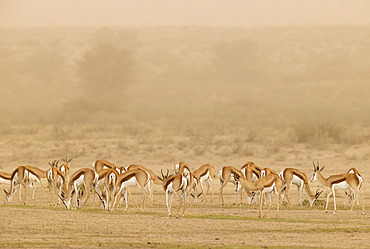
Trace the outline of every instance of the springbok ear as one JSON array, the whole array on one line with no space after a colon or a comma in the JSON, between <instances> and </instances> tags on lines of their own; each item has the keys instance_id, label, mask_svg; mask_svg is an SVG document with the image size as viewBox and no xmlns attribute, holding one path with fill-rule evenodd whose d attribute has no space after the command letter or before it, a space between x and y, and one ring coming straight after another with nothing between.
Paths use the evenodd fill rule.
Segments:
<instances>
[{"instance_id":1,"label":"springbok ear","mask_svg":"<svg viewBox=\"0 0 370 249\"><path fill-rule=\"evenodd\" d=\"M9 194L5 189L2 190L5 192L6 196L10 195Z\"/></svg>"},{"instance_id":2,"label":"springbok ear","mask_svg":"<svg viewBox=\"0 0 370 249\"><path fill-rule=\"evenodd\" d=\"M319 171L321 172L325 167L324 165Z\"/></svg>"}]
</instances>

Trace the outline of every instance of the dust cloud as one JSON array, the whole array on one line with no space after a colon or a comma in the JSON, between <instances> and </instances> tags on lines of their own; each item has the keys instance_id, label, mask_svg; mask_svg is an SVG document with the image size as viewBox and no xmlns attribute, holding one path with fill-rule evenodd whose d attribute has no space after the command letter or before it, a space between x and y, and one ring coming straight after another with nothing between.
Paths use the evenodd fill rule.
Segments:
<instances>
[{"instance_id":1,"label":"dust cloud","mask_svg":"<svg viewBox=\"0 0 370 249\"><path fill-rule=\"evenodd\" d=\"M369 49L370 31L368 10L370 6L368 1L225 1L134 1L113 1L109 3L100 1L41 1L1 1L0 36L0 124L4 134L10 125L80 125L91 124L136 126L145 124L166 131L170 129L178 131L191 129L220 132L234 128L271 128L284 130L288 127L294 127L297 141L305 141L308 137L320 134L338 141L343 139L342 132L354 127L367 131L370 123L370 87L370 58Z\"/></svg>"}]
</instances>

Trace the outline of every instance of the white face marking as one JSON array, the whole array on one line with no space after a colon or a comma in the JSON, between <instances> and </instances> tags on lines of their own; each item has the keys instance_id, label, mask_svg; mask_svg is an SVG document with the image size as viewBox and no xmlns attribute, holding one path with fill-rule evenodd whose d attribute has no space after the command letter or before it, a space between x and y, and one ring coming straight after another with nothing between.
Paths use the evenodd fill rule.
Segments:
<instances>
[{"instance_id":1,"label":"white face marking","mask_svg":"<svg viewBox=\"0 0 370 249\"><path fill-rule=\"evenodd\" d=\"M311 182L313 182L317 180L317 171L314 171L313 174L312 179L311 177Z\"/></svg>"}]
</instances>

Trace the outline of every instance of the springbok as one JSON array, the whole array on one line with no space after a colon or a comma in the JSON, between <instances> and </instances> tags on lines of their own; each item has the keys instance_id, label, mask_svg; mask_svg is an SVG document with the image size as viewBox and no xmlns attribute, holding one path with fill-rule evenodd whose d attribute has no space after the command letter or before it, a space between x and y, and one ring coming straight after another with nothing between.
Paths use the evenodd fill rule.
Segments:
<instances>
[{"instance_id":1,"label":"springbok","mask_svg":"<svg viewBox=\"0 0 370 249\"><path fill-rule=\"evenodd\" d=\"M95 171L98 172L102 169L113 168L117 171L119 172L117 173L122 173L126 171L125 167L121 166L122 167L118 167L112 163L109 162L105 160L96 160L93 164L92 166Z\"/></svg>"},{"instance_id":2,"label":"springbok","mask_svg":"<svg viewBox=\"0 0 370 249\"><path fill-rule=\"evenodd\" d=\"M14 194L16 189L15 188L16 185L20 184L19 189L20 198L23 202L24 205L26 202L26 195L27 193L26 184L28 181L33 189L32 199L34 200L35 193L36 189L36 182L40 183L43 189L45 197L47 198L45 188L41 180L44 178L48 179L47 178L47 171L42 170L36 167L30 166L19 166L12 172L11 177L11 183L9 192L8 192L4 189L7 199L7 203L11 203L13 195ZM25 194L23 199L21 187L25 188Z\"/></svg>"},{"instance_id":3,"label":"springbok","mask_svg":"<svg viewBox=\"0 0 370 249\"><path fill-rule=\"evenodd\" d=\"M305 173L302 172L297 169L293 168L286 168L281 171L279 175L282 180L286 182L287 186L285 193L281 196L283 201L285 196L290 206L291 202L288 196L288 193L292 184L296 185L297 186L298 194L298 205L302 205L302 196L303 188L304 188L309 196L309 203L311 207L313 206L315 202L323 191L316 190L316 192L314 196L311 191L308 183L308 179Z\"/></svg>"},{"instance_id":4,"label":"springbok","mask_svg":"<svg viewBox=\"0 0 370 249\"><path fill-rule=\"evenodd\" d=\"M74 204L72 209L81 208L86 203L89 198L91 189L94 189L96 194L98 195L101 201L103 201L100 190L97 184L98 178L98 174L93 170L89 168L82 168L73 173L70 178L66 191L62 191L59 197L63 202L67 210L71 208L71 200L74 194ZM81 201L79 198L79 193L83 185L84 187L85 197Z\"/></svg>"},{"instance_id":5,"label":"springbok","mask_svg":"<svg viewBox=\"0 0 370 249\"><path fill-rule=\"evenodd\" d=\"M173 175L169 175L169 171L167 169L167 173L168 174L164 175L162 170L161 169L162 178L158 177L158 179L162 181L162 185L164 190L166 194L166 204L168 211L168 216L170 219L171 215L171 211L173 196L174 193L178 198L179 196L180 201L178 209L176 214L176 218L178 218L178 216L180 209L183 204L184 208L183 206L182 218L184 216L186 205L185 203L186 199L186 194L188 186L188 182L187 178L183 175L178 173ZM181 191L182 192L182 196L178 193Z\"/></svg>"},{"instance_id":6,"label":"springbok","mask_svg":"<svg viewBox=\"0 0 370 249\"><path fill-rule=\"evenodd\" d=\"M321 173L325 166L321 168L319 167L319 163L317 160L317 166L313 161L313 175L311 181L313 182L318 179L321 184L326 187L330 189L330 193L327 195L327 199L325 209L327 213L328 204L330 195L333 195L334 203L334 209L333 214L335 214L336 210L335 190L349 190L355 193L362 198L362 214L365 214L364 201L363 195L360 191L360 180L357 175L352 173L348 173L336 175L332 175L326 178ZM353 201L350 212L352 212L354 205Z\"/></svg>"},{"instance_id":7,"label":"springbok","mask_svg":"<svg viewBox=\"0 0 370 249\"><path fill-rule=\"evenodd\" d=\"M150 200L154 201L153 200L153 186L152 184L154 183L158 185L161 185L162 183L156 176L152 170L143 166L134 164L132 164L127 167L127 171L130 170L135 169L139 169L143 170L148 173L150 177L150 181L148 183L148 189Z\"/></svg>"},{"instance_id":8,"label":"springbok","mask_svg":"<svg viewBox=\"0 0 370 249\"><path fill-rule=\"evenodd\" d=\"M350 203L352 203L352 201L356 201L357 199L357 206L359 206L359 201L358 196L354 194L351 192L345 192L346 196L345 200L343 204L344 206L349 196L350 200ZM359 172L356 168L352 168L348 170L347 173L351 173L355 174L358 178L360 182L359 184L359 188L360 190L363 182L363 181L362 177Z\"/></svg>"},{"instance_id":9,"label":"springbok","mask_svg":"<svg viewBox=\"0 0 370 249\"><path fill-rule=\"evenodd\" d=\"M201 202L206 201L207 203L207 199L206 195L208 192L211 185L212 187L212 197L211 202L213 201L214 189L213 178L214 180L215 175L215 171L214 167L208 164L206 164L195 170L192 173L192 175L195 179L193 187L194 191L194 203L197 203L197 197L196 190L197 184L199 184L201 189L201 195L203 192L203 198ZM207 183L207 189L205 192L204 190L203 183Z\"/></svg>"},{"instance_id":10,"label":"springbok","mask_svg":"<svg viewBox=\"0 0 370 249\"><path fill-rule=\"evenodd\" d=\"M67 184L68 184L70 176L70 163L72 160L72 158L66 158L68 157L62 159L62 161L65 162L61 164L58 168L64 175L66 178L66 180Z\"/></svg>"},{"instance_id":11,"label":"springbok","mask_svg":"<svg viewBox=\"0 0 370 249\"><path fill-rule=\"evenodd\" d=\"M241 167L241 171L244 176L244 178L250 182L254 182L255 181L261 177L261 168L253 163L254 162L247 162ZM241 203L242 203L243 191L243 189L241 185L237 182L238 194L241 189L240 202ZM251 200L247 193L247 198L249 205L253 204L251 203L252 199ZM239 198L238 196L237 199Z\"/></svg>"},{"instance_id":12,"label":"springbok","mask_svg":"<svg viewBox=\"0 0 370 249\"><path fill-rule=\"evenodd\" d=\"M237 182L235 179L236 176L240 178L244 178L244 177L241 171L231 166L225 166L220 170L218 174L220 179L220 184L221 186L219 190L219 197L220 203L223 207L224 203L223 194L223 188L228 184L226 183L231 182L235 184L236 185L237 197L237 198L234 203L239 202L239 189L237 186Z\"/></svg>"},{"instance_id":13,"label":"springbok","mask_svg":"<svg viewBox=\"0 0 370 249\"><path fill-rule=\"evenodd\" d=\"M243 188L247 190L247 194L249 195L250 193L249 191L259 191L261 196L265 193L269 194L270 201L268 209L265 214L264 216L265 218L268 214L272 205L272 193L274 192L276 195L276 200L277 210L276 217L277 219L279 215L279 211L280 195L282 194L284 182L283 181L277 174L273 173L266 175L266 176L259 179L252 183L248 181L242 177L236 176L236 180L240 181L240 185L241 184ZM262 218L262 198L260 198L259 213L259 218Z\"/></svg>"},{"instance_id":14,"label":"springbok","mask_svg":"<svg viewBox=\"0 0 370 249\"><path fill-rule=\"evenodd\" d=\"M65 174L61 172L58 168L58 161L56 160L55 159L53 163L48 162L51 167L47 172L47 178L51 189L50 206L54 205L53 201L54 197L60 195L63 187L65 190L67 182ZM60 198L58 198L58 204L60 204ZM57 193L57 195L54 194Z\"/></svg>"},{"instance_id":15,"label":"springbok","mask_svg":"<svg viewBox=\"0 0 370 249\"><path fill-rule=\"evenodd\" d=\"M114 199L113 206L109 209L113 211L115 207L117 200L118 197L122 191L124 191L126 204L125 211L126 211L128 207L127 196L127 188L137 186L139 187L143 194L143 200L141 205L141 209L145 209L146 202L148 193L145 187L148 183L150 180L150 176L146 171L139 169L134 169L127 171L118 175L114 189Z\"/></svg>"}]
</instances>

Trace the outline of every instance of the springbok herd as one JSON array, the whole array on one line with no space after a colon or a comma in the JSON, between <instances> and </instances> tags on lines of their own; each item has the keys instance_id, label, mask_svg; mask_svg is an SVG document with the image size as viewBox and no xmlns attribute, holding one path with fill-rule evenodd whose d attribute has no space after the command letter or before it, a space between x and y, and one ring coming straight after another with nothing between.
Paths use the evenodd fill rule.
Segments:
<instances>
[{"instance_id":1,"label":"springbok herd","mask_svg":"<svg viewBox=\"0 0 370 249\"><path fill-rule=\"evenodd\" d=\"M63 203L66 209L81 208L89 198L90 192L94 191L99 198L102 209L112 211L125 201L125 211L128 207L128 188L138 186L144 195L140 208L145 209L148 194L153 201L153 183L162 186L166 194L166 201L169 217L171 217L171 206L174 194L181 200L176 214L177 218L182 205L182 216L184 216L186 204L190 202L190 195L194 199L194 203L198 203L198 197L203 196L201 201L207 202L207 193L212 186L212 200L213 200L214 186L213 181L216 176L215 168L207 163L194 171L184 162L177 163L174 167L174 173L170 174L168 168L165 175L161 169L161 176L157 176L151 169L138 165L131 165L127 167L118 167L108 161L102 160L95 161L92 168L82 168L70 175L70 164L73 158L63 158L61 166L57 160L49 164L50 168L45 171L33 166L19 166L11 173L0 172L0 184L5 183L10 184L10 190L4 190L8 203L11 203L13 196L18 188L20 202L26 203L26 193L28 184L33 189L32 200L34 197L37 183L41 184L45 195L49 200L51 205ZM254 199L259 200L259 217L262 218L262 207L264 198L269 195L269 205L264 217L266 217L272 205L272 194L276 194L277 218L279 214L279 203L286 198L287 202L291 204L288 193L293 183L298 189L298 205L302 205L302 192L304 188L309 196L309 203L311 207L323 191L317 190L314 195L310 190L308 178L305 173L293 168L285 168L278 174L270 168L262 168L249 161L239 169L229 166L223 167L218 173L220 184L219 194L220 204L224 206L223 193L224 188L228 182L234 183L237 194L235 202L240 204L242 201L243 191L245 191L248 204L252 205ZM355 168L349 169L347 173L332 175L326 178L321 174L324 167L320 167L318 162L313 162L313 174L311 180L313 182L318 179L321 184L331 190L327 197L325 211L327 212L329 197L333 194L334 204L334 215L336 210L335 190L347 190L345 202L350 199L352 212L356 201L359 206L359 196L362 202L362 214L365 214L363 195L360 191L363 179ZM47 179L50 189L50 199L46 194L45 187L42 182L43 177Z\"/></svg>"}]
</instances>

